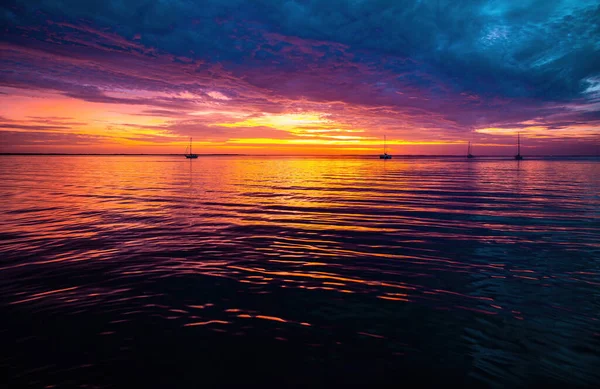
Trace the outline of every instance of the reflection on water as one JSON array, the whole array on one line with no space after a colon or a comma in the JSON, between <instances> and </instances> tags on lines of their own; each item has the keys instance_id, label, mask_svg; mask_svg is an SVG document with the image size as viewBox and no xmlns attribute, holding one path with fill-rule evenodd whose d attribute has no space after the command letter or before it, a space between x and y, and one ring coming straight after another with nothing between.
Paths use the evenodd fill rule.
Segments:
<instances>
[{"instance_id":1,"label":"reflection on water","mask_svg":"<svg viewBox=\"0 0 600 389\"><path fill-rule=\"evenodd\" d=\"M396 159L388 161L360 158L215 157L186 160L176 157L48 157L0 156L0 304L3 314L1 373L16 385L54 385L104 387L136 385L201 387L243 381L292 385L395 382L416 377L425 383L452 379L469 384L522 386L558 382L590 386L597 382L600 363L600 162L592 160L530 160Z\"/></svg>"}]
</instances>

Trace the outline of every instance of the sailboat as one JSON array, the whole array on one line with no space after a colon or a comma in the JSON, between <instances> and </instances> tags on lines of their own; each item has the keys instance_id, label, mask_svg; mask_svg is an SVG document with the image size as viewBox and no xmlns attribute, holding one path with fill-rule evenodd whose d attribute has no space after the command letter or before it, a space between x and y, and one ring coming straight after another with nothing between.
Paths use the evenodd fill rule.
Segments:
<instances>
[{"instance_id":1,"label":"sailboat","mask_svg":"<svg viewBox=\"0 0 600 389\"><path fill-rule=\"evenodd\" d=\"M468 145L468 151L467 158L474 158L474 155L471 154L471 143L469 140Z\"/></svg>"},{"instance_id":2,"label":"sailboat","mask_svg":"<svg viewBox=\"0 0 600 389\"><path fill-rule=\"evenodd\" d=\"M515 160L523 160L523 156L520 153L520 133L518 133L518 151L517 155L514 156Z\"/></svg>"},{"instance_id":3,"label":"sailboat","mask_svg":"<svg viewBox=\"0 0 600 389\"><path fill-rule=\"evenodd\" d=\"M387 155L386 142L386 137L384 134L384 153L380 155L380 159L392 159L392 156L388 154Z\"/></svg>"},{"instance_id":4,"label":"sailboat","mask_svg":"<svg viewBox=\"0 0 600 389\"><path fill-rule=\"evenodd\" d=\"M187 159L197 159L198 157L198 155L192 153L192 139L190 136L190 143L186 150L185 154L184 154ZM189 154L188 152L189 149Z\"/></svg>"}]
</instances>

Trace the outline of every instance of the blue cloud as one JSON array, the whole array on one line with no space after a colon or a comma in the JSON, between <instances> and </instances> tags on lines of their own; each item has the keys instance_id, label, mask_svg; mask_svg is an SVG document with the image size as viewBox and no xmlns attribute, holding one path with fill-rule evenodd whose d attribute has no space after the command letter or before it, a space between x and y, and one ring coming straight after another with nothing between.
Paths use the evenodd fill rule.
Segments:
<instances>
[{"instance_id":1,"label":"blue cloud","mask_svg":"<svg viewBox=\"0 0 600 389\"><path fill-rule=\"evenodd\" d=\"M511 97L528 96L547 99L572 99L583 92L585 78L600 74L600 5L595 1L537 0L521 1L416 1L376 0L266 1L212 0L197 2L180 0L164 1L133 0L91 1L64 0L44 1L37 0L23 5L16 2L4 4L1 15L3 23L11 28L42 23L46 19L76 23L83 21L130 38L139 33L141 43L176 55L227 63L239 63L250 58L258 61L277 60L283 44L268 45L261 38L263 32L276 32L284 35L347 45L352 53L369 56L385 55L400 58L411 58L426 64L440 76L453 82L456 88ZM404 66L390 70L401 72Z\"/></svg>"}]
</instances>

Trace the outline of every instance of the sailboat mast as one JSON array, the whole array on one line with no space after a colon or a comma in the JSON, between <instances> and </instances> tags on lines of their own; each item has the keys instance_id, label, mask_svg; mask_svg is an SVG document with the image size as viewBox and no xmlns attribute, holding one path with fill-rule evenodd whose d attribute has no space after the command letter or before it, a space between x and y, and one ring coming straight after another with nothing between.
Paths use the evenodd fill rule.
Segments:
<instances>
[{"instance_id":1,"label":"sailboat mast","mask_svg":"<svg viewBox=\"0 0 600 389\"><path fill-rule=\"evenodd\" d=\"M520 155L520 133L518 133L518 155Z\"/></svg>"},{"instance_id":2,"label":"sailboat mast","mask_svg":"<svg viewBox=\"0 0 600 389\"><path fill-rule=\"evenodd\" d=\"M384 154L386 154L386 135L384 135Z\"/></svg>"},{"instance_id":3,"label":"sailboat mast","mask_svg":"<svg viewBox=\"0 0 600 389\"><path fill-rule=\"evenodd\" d=\"M190 156L192 153L192 139L190 136L190 147L189 145L190 152Z\"/></svg>"},{"instance_id":4,"label":"sailboat mast","mask_svg":"<svg viewBox=\"0 0 600 389\"><path fill-rule=\"evenodd\" d=\"M469 140L468 145L468 154L471 154L471 143Z\"/></svg>"}]
</instances>

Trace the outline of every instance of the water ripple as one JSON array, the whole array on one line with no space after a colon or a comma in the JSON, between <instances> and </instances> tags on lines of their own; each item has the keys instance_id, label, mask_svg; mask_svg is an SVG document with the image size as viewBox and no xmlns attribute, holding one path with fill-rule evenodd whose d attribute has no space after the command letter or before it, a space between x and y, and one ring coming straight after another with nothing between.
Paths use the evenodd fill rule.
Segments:
<instances>
[{"instance_id":1,"label":"water ripple","mask_svg":"<svg viewBox=\"0 0 600 389\"><path fill-rule=\"evenodd\" d=\"M202 345L220 356L202 362L214 367L238 362L233 355L247 347L281 351L282 343L298 364L319 371L326 365L334 382L353 381L347 367L358 365L366 372L402 377L424 369L469 384L524 386L552 382L590 386L600 378L594 366L600 366L600 269L600 163L592 160L536 160L524 161L441 159L401 159L383 162L364 158L283 158L223 157L189 161L174 157L5 157L0 157L0 303L7 316L4 344L8 345L0 362L17 384L29 374L51 383L72 380L74 368L98 386L111 386L99 372L118 371L119 360L147 358L161 367L159 353L174 353L167 339L182 348ZM62 339L65 351L61 358L30 357L47 345L45 337ZM73 365L79 342L104 349L103 359L86 356L84 364ZM172 358L186 367L201 357L191 351ZM140 335L156 344L151 349L133 341ZM60 328L77 328L77 336Z\"/></svg>"}]
</instances>

